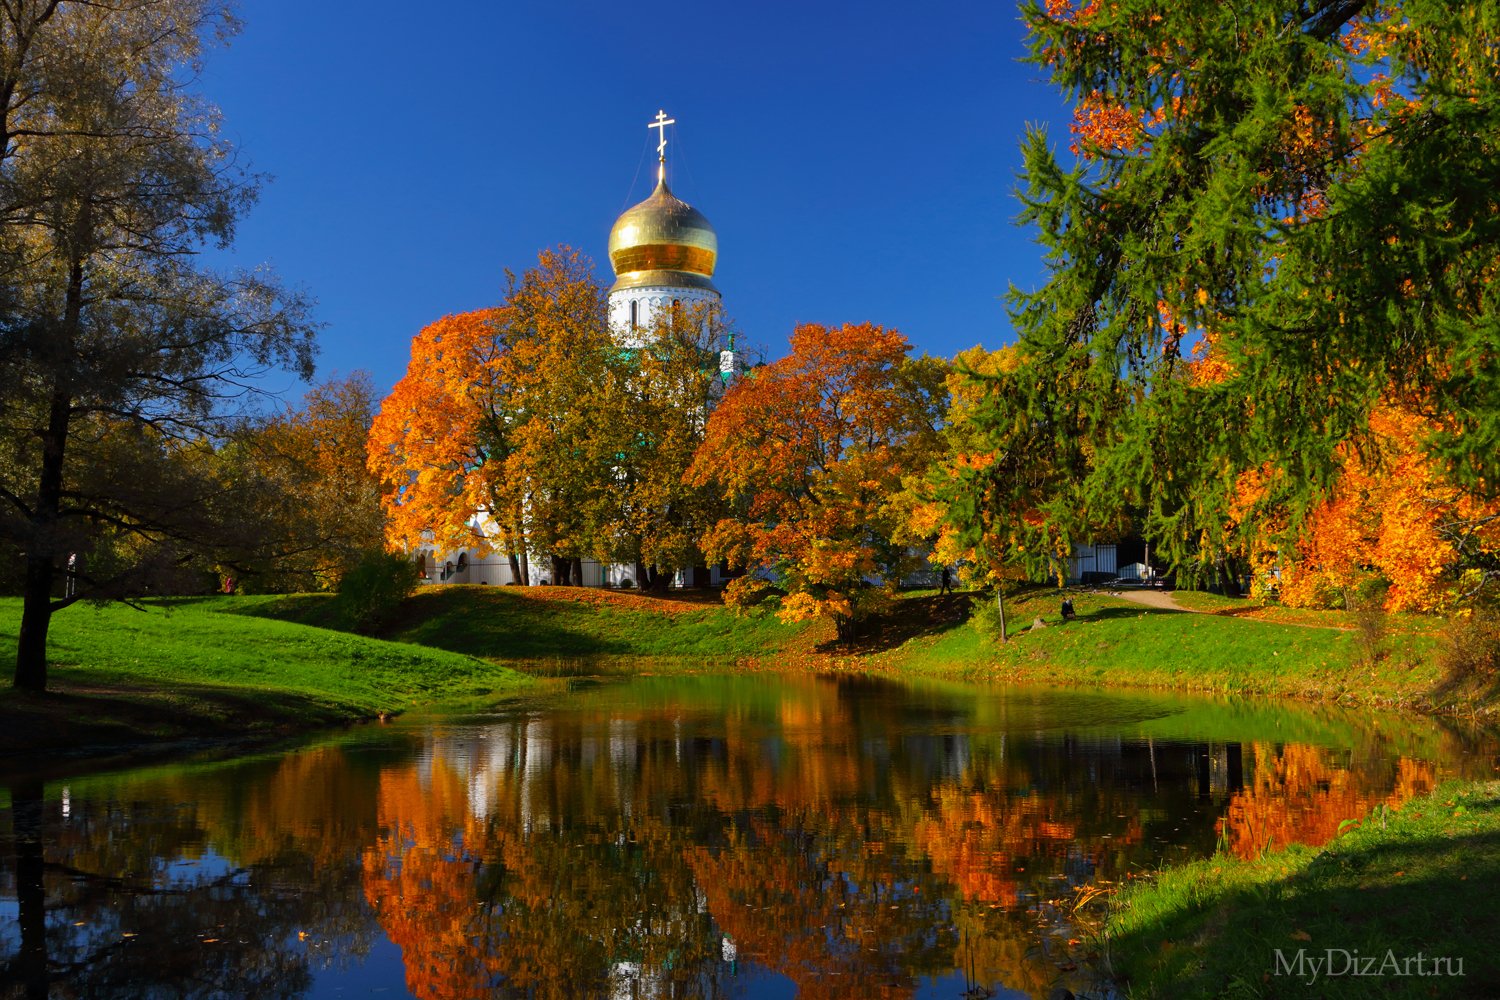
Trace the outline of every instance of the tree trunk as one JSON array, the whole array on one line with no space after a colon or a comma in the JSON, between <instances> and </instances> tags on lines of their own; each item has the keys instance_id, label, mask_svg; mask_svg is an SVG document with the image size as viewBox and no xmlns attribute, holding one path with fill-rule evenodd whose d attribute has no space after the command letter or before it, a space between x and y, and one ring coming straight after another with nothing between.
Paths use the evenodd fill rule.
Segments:
<instances>
[{"instance_id":1,"label":"tree trunk","mask_svg":"<svg viewBox=\"0 0 1500 1000\"><path fill-rule=\"evenodd\" d=\"M519 559L513 548L507 550L507 555L511 576L512 582L516 584L524 584L525 582Z\"/></svg>"},{"instance_id":2,"label":"tree trunk","mask_svg":"<svg viewBox=\"0 0 1500 1000\"><path fill-rule=\"evenodd\" d=\"M18 642L14 684L17 689L39 692L45 691L47 676L46 643L50 622L53 578L54 572L50 554L33 551L27 555L22 615Z\"/></svg>"},{"instance_id":3,"label":"tree trunk","mask_svg":"<svg viewBox=\"0 0 1500 1000\"><path fill-rule=\"evenodd\" d=\"M1002 643L1008 642L1008 637L1003 594L1003 589L997 584L996 591Z\"/></svg>"},{"instance_id":4,"label":"tree trunk","mask_svg":"<svg viewBox=\"0 0 1500 1000\"><path fill-rule=\"evenodd\" d=\"M52 610L52 592L55 573L56 543L55 532L60 506L65 448L72 400L62 388L54 390L48 428L43 437L42 462L37 500L31 516L31 534L27 547L22 619L18 642L14 686L19 689L39 692L46 690L47 672L46 644Z\"/></svg>"},{"instance_id":5,"label":"tree trunk","mask_svg":"<svg viewBox=\"0 0 1500 1000\"><path fill-rule=\"evenodd\" d=\"M584 586L582 561L581 557L573 557L570 562L572 585L577 586Z\"/></svg>"},{"instance_id":6,"label":"tree trunk","mask_svg":"<svg viewBox=\"0 0 1500 1000\"><path fill-rule=\"evenodd\" d=\"M60 512L65 454L72 408L71 388L62 374L52 386L47 429L42 435L41 462L36 503L30 514L30 535L26 543L26 578L24 588L22 621L18 642L14 686L20 689L40 692L46 690L47 672L46 645L52 607L52 589L57 551L56 527ZM70 269L62 334L67 340L57 349L70 355L81 316L83 271L81 263L74 262Z\"/></svg>"}]
</instances>

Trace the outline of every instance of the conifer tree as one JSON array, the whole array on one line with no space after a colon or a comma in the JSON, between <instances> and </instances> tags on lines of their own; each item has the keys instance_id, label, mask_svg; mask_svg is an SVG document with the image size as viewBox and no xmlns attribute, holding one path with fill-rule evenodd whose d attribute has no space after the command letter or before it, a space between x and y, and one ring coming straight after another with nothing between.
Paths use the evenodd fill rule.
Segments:
<instances>
[{"instance_id":1,"label":"conifer tree","mask_svg":"<svg viewBox=\"0 0 1500 1000\"><path fill-rule=\"evenodd\" d=\"M1371 410L1385 397L1433 420L1423 446L1458 484L1480 496L1500 491L1500 122L1500 7L1477 0L1260 0L1231 4L1163 4L1141 0L1048 1L1024 6L1033 60L1075 103L1071 164L1038 128L1024 141L1023 215L1047 250L1048 281L1036 292L1010 296L1027 372L1008 401L1050 428L1060 450L1081 444L1089 463L1060 502L1100 521L1131 507L1148 511L1148 530L1179 562L1196 554L1210 564L1229 546L1229 517L1241 473L1267 465L1279 470L1288 533L1324 498L1340 466L1340 447L1366 439ZM1216 358L1217 378L1192 370L1210 352Z\"/></svg>"}]
</instances>

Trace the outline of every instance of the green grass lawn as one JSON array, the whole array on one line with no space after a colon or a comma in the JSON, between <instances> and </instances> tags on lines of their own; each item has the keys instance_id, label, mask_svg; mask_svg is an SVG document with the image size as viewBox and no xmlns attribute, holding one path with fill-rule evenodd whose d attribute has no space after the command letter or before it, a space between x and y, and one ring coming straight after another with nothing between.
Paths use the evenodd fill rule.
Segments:
<instances>
[{"instance_id":1,"label":"green grass lawn","mask_svg":"<svg viewBox=\"0 0 1500 1000\"><path fill-rule=\"evenodd\" d=\"M1500 909L1492 905L1500 883L1500 782L1450 783L1395 810L1375 812L1323 848L1293 847L1250 861L1221 856L1169 868L1120 892L1104 935L1114 972L1126 980L1131 999L1188 997L1265 998L1462 997L1500 996ZM1365 971L1384 969L1384 975L1351 975L1348 967L1356 954L1372 962ZM1462 976L1431 975L1436 957L1447 957L1449 971L1462 962ZM1337 976L1297 962L1299 950L1308 959L1332 960ZM1394 975L1387 954L1408 974Z\"/></svg>"},{"instance_id":2,"label":"green grass lawn","mask_svg":"<svg viewBox=\"0 0 1500 1000\"><path fill-rule=\"evenodd\" d=\"M1002 645L970 622L912 640L875 658L883 668L900 672L959 675L971 679L1002 679L1166 688L1242 694L1333 698L1363 703L1430 705L1443 679L1436 655L1441 639L1429 629L1393 632L1382 641L1381 656L1371 664L1358 632L1346 627L1314 627L1221 614L1197 614L1153 609L1104 593L1074 593L1077 620L1062 622L1056 590L1038 590L1006 602L1012 640ZM1046 623L1040 630L1028 628L1039 617Z\"/></svg>"},{"instance_id":3,"label":"green grass lawn","mask_svg":"<svg viewBox=\"0 0 1500 1000\"><path fill-rule=\"evenodd\" d=\"M467 655L331 631L300 624L225 612L241 610L256 599L206 598L150 602L141 610L117 604L100 609L79 603L54 615L49 636L49 694L40 697L0 688L0 748L14 752L89 742L119 742L305 728L402 711L418 705L499 697L536 683L513 669ZM13 664L21 609L20 599L0 599L0 659Z\"/></svg>"}]
</instances>

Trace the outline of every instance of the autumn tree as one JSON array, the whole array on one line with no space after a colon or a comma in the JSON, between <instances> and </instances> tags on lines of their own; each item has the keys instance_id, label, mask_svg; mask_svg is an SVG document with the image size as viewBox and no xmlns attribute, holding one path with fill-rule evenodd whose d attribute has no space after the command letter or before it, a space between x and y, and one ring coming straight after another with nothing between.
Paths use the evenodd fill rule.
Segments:
<instances>
[{"instance_id":1,"label":"autumn tree","mask_svg":"<svg viewBox=\"0 0 1500 1000\"><path fill-rule=\"evenodd\" d=\"M447 317L423 329L414 340L408 372L381 406L369 439L368 462L381 479L391 542L414 550L429 539L441 548L502 549L510 561L514 579L527 583L536 571L529 563L529 552L551 555L553 579L565 583L581 557L600 555L610 543L608 497L617 450L614 436L602 426L622 405L618 380L619 351L609 334L602 291L586 258L566 247L541 252L538 266L510 279L506 302L499 308Z\"/></svg>"},{"instance_id":2,"label":"autumn tree","mask_svg":"<svg viewBox=\"0 0 1500 1000\"><path fill-rule=\"evenodd\" d=\"M623 390L623 409L602 418L615 430L619 459L611 505L617 516L614 559L635 564L640 585L664 589L677 571L691 568L704 562L697 540L723 513L722 497L710 486L686 477L702 440L708 418L733 373L721 371L720 348L734 341L720 308L697 308L662 316L655 329L642 336L643 346L624 355L616 375Z\"/></svg>"},{"instance_id":3,"label":"autumn tree","mask_svg":"<svg viewBox=\"0 0 1500 1000\"><path fill-rule=\"evenodd\" d=\"M1339 472L1327 498L1307 515L1294 541L1264 568L1277 570L1279 599L1292 606L1339 606L1354 609L1378 595L1386 611L1445 611L1476 596L1500 576L1500 501L1481 501L1449 480L1440 461L1426 453L1421 444L1432 434L1432 421L1395 404L1382 403L1370 415L1371 437L1362 450L1347 445L1339 450ZM1274 476L1265 491L1274 497Z\"/></svg>"},{"instance_id":4,"label":"autumn tree","mask_svg":"<svg viewBox=\"0 0 1500 1000\"><path fill-rule=\"evenodd\" d=\"M619 435L611 425L628 418L622 397L625 357L608 326L605 292L595 279L592 261L576 251L562 247L541 253L538 265L518 277L508 272L505 324L506 350L497 361L498 382L486 398L490 407L509 407L504 474L511 506L524 510L527 540L533 551L549 554L553 583L581 583L581 559L605 557L611 544L611 492L617 473ZM499 417L487 421L486 432L500 438Z\"/></svg>"},{"instance_id":5,"label":"autumn tree","mask_svg":"<svg viewBox=\"0 0 1500 1000\"><path fill-rule=\"evenodd\" d=\"M286 407L250 420L236 430L220 452L220 460L228 466L227 477L237 484L237 495L260 524L251 549L223 554L225 570L255 577L262 589L329 589L366 553L384 546L384 521L378 481L366 466L366 448L377 400L369 374L361 371L342 378L333 378L308 389L299 408Z\"/></svg>"},{"instance_id":6,"label":"autumn tree","mask_svg":"<svg viewBox=\"0 0 1500 1000\"><path fill-rule=\"evenodd\" d=\"M945 406L944 363L928 357L908 357L909 345L900 333L867 323L830 329L809 323L794 330L789 356L756 369L728 391L708 421L704 441L690 471L690 482L713 485L737 513L715 523L701 541L709 558L743 568L770 567L788 592L780 614L791 621L818 616L834 620L841 640L853 637L856 624L916 563L907 547L896 540L902 512L894 501L903 477L926 467L938 442L937 426ZM760 583L752 575L731 583L726 600L749 600Z\"/></svg>"},{"instance_id":7,"label":"autumn tree","mask_svg":"<svg viewBox=\"0 0 1500 1000\"><path fill-rule=\"evenodd\" d=\"M52 612L77 599L138 591L153 567L195 559L194 545L216 540L212 501L220 490L193 452L222 432L227 405L250 392L255 374L275 366L310 375L313 342L302 299L282 292L264 272L225 275L194 266L193 253L205 243L227 245L256 188L219 132L217 111L184 88L198 66L204 41L233 31L234 21L213 0L162 0L150 3L17 1L0 16L0 363L0 424L9 457L0 469L0 534L26 564L15 685L37 691L46 686L46 638ZM74 589L62 594L61 573L72 561Z\"/></svg>"},{"instance_id":8,"label":"autumn tree","mask_svg":"<svg viewBox=\"0 0 1500 1000\"><path fill-rule=\"evenodd\" d=\"M943 566L957 565L970 586L995 587L1002 642L1008 638L1004 602L1005 588L1016 580L1050 578L1061 583L1073 536L1080 529L1074 511L1058 505L1065 477L1087 463L1076 447L1057 449L1050 423L1011 401L1023 397L1030 375L1016 346L988 352L977 346L956 356L946 381L950 403L943 422L940 444L927 468L906 478L901 496L907 510L900 538L932 547L934 560Z\"/></svg>"},{"instance_id":9,"label":"autumn tree","mask_svg":"<svg viewBox=\"0 0 1500 1000\"><path fill-rule=\"evenodd\" d=\"M1113 0L1083 4L1051 0L1024 6L1033 59L1075 103L1073 163L1062 160L1041 129L1024 143L1023 215L1047 250L1048 281L1034 293L1012 292L1012 308L1035 387L1016 403L1030 413L1058 412L1057 441L1080 440L1092 451L1089 472L1070 488L1074 505L1099 518L1136 505L1149 511L1148 531L1178 562L1217 542L1243 473L1269 466L1283 479L1289 533L1323 500L1341 465L1341 449L1369 439L1371 412L1387 396L1414 403L1428 422L1420 443L1456 486L1489 497L1500 483L1500 357L1497 353L1500 157L1500 75L1495 72L1500 10L1488 3L1439 0L1259 0L1231 5L1156 5ZM1183 377L1194 343L1208 336L1224 363L1224 378Z\"/></svg>"},{"instance_id":10,"label":"autumn tree","mask_svg":"<svg viewBox=\"0 0 1500 1000\"><path fill-rule=\"evenodd\" d=\"M527 580L523 508L513 501L503 478L511 421L496 369L505 350L502 310L492 309L445 317L421 330L414 339L407 372L381 404L367 442L367 463L380 482L389 543L413 551L429 539L442 549L499 546L510 559L515 580ZM498 525L495 532L483 532L477 519L482 510Z\"/></svg>"}]
</instances>

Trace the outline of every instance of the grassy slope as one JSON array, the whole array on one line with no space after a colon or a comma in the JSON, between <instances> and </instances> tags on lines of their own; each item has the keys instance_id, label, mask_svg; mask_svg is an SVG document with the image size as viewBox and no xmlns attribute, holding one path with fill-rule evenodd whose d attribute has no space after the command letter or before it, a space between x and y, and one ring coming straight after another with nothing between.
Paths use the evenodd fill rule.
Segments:
<instances>
[{"instance_id":1,"label":"grassy slope","mask_svg":"<svg viewBox=\"0 0 1500 1000\"><path fill-rule=\"evenodd\" d=\"M1128 980L1130 997L1500 997L1500 909L1492 904L1500 882L1500 782L1451 783L1390 813L1376 813L1322 849L1294 847L1249 862L1221 856L1171 868L1120 892L1107 932L1113 968ZM1443 956L1463 960L1463 977L1319 977L1315 983L1276 973L1276 948L1289 963L1298 949L1323 958L1329 949L1368 956Z\"/></svg>"},{"instance_id":2,"label":"grassy slope","mask_svg":"<svg viewBox=\"0 0 1500 1000\"><path fill-rule=\"evenodd\" d=\"M514 670L468 656L330 631L289 622L221 613L243 607L235 598L155 602L142 611L119 605L98 609L77 604L54 616L49 639L51 692L39 697L0 688L0 750L10 752L72 746L82 741L101 744L308 728L400 711L419 704L502 695L534 682ZM13 663L20 615L20 600L0 598L0 659Z\"/></svg>"},{"instance_id":3,"label":"grassy slope","mask_svg":"<svg viewBox=\"0 0 1500 1000\"><path fill-rule=\"evenodd\" d=\"M1434 656L1439 640L1426 629L1395 632L1384 640L1386 654L1373 667L1366 662L1359 634L1348 628L1285 623L1233 613L1193 614L1152 609L1104 594L1074 595L1077 621L1061 623L1056 593L1046 591L1006 602L1013 641L1001 646L967 624L918 638L875 658L882 667L900 672L960 674L968 678L1137 686L1266 695L1287 695L1351 699L1365 703L1427 704L1442 678ZM1021 632L1040 616L1048 627Z\"/></svg>"},{"instance_id":4,"label":"grassy slope","mask_svg":"<svg viewBox=\"0 0 1500 1000\"><path fill-rule=\"evenodd\" d=\"M735 614L711 594L655 596L589 588L511 588L468 586L423 589L408 602L401 617L383 634L388 638L467 655L506 660L528 660L603 656L738 659L771 655L800 643L807 628L783 624L771 613ZM302 595L245 605L245 611L330 627L328 598L320 595Z\"/></svg>"}]
</instances>

